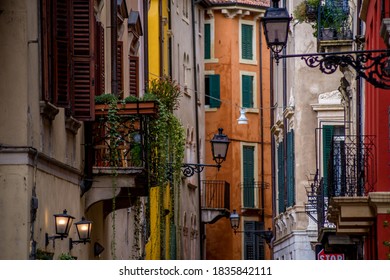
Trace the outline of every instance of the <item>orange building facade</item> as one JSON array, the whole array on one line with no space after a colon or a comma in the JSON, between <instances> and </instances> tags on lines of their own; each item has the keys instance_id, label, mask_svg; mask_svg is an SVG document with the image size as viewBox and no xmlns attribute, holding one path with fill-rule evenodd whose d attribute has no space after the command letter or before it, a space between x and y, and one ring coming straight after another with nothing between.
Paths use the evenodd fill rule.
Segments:
<instances>
[{"instance_id":1,"label":"orange building facade","mask_svg":"<svg viewBox=\"0 0 390 280\"><path fill-rule=\"evenodd\" d=\"M221 2L211 1L211 6L205 10L204 34L205 46L204 52L205 72L205 91L206 123L205 127L206 143L221 128L231 141L226 160L219 171L215 168L208 168L203 186L220 185L228 186L228 193L224 195L228 200L228 205L219 206L203 204L201 208L221 208L215 219L205 220L204 235L205 259L271 259L271 249L258 233L273 228L271 171L270 98L270 53L264 40L260 19L269 5L269 1L225 1ZM240 226L235 234L230 224L229 215L234 209L240 216ZM246 111L247 124L238 124L241 109ZM211 151L206 147L206 162L212 162ZM209 198L216 197L210 193Z\"/></svg>"}]
</instances>

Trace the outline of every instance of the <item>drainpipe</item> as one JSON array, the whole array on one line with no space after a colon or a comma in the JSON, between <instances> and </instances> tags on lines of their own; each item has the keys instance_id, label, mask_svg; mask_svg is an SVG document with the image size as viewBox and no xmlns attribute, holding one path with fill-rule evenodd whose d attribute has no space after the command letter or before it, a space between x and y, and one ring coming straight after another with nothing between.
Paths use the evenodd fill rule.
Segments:
<instances>
[{"instance_id":1,"label":"drainpipe","mask_svg":"<svg viewBox=\"0 0 390 280\"><path fill-rule=\"evenodd\" d=\"M198 165L200 162L199 139L199 127L198 106L198 102L197 104L198 96L197 70L196 46L195 20L195 4L194 0L191 0L191 6L192 28L192 34L193 56L193 62L194 96L194 106L195 112L196 146L196 158ZM199 225L200 247L200 259L204 259L203 250L204 230L204 226L202 222L201 196L201 177L200 173L197 173L198 189L198 200L199 214L198 212L199 220Z\"/></svg>"},{"instance_id":2,"label":"drainpipe","mask_svg":"<svg viewBox=\"0 0 390 280\"><path fill-rule=\"evenodd\" d=\"M117 71L117 22L116 17L117 11L117 7L116 0L111 0L110 5L111 3L111 86L112 94L113 94L118 97L118 90Z\"/></svg>"},{"instance_id":3,"label":"drainpipe","mask_svg":"<svg viewBox=\"0 0 390 280\"><path fill-rule=\"evenodd\" d=\"M264 185L264 126L263 122L264 122L263 102L263 70L262 72L263 56L262 50L263 44L263 40L261 35L262 33L262 26L260 21L259 24L259 29L260 47L259 54L260 52L259 59L259 67L260 89L260 130L261 136L260 140L261 146L261 174L262 192L261 201L263 209L262 214L262 220L265 224L265 210Z\"/></svg>"},{"instance_id":4,"label":"drainpipe","mask_svg":"<svg viewBox=\"0 0 390 280\"><path fill-rule=\"evenodd\" d=\"M276 173L275 166L275 142L272 138L272 134L271 136L271 173L272 179L271 177L272 191L272 221L273 227L271 228L274 228L274 223L276 215L276 184L275 171ZM271 55L270 62L270 102L271 106L270 117L270 121L271 125L274 125L274 112L275 108L273 108L274 104L274 75L273 58ZM271 242L271 256L273 259L273 247L272 245L275 238L275 232L274 230L273 236L274 236Z\"/></svg>"},{"instance_id":5,"label":"drainpipe","mask_svg":"<svg viewBox=\"0 0 390 280\"><path fill-rule=\"evenodd\" d=\"M159 51L159 65L160 63L159 76L161 76L161 78L164 74L164 64L163 66L164 60L164 49L163 51L164 43L164 28L162 12L162 0L159 0L159 40L160 44Z\"/></svg>"},{"instance_id":6,"label":"drainpipe","mask_svg":"<svg viewBox=\"0 0 390 280\"><path fill-rule=\"evenodd\" d=\"M147 92L149 87L149 79L148 50L148 16L149 4L149 0L143 0L143 28L144 32L143 40L144 38L143 45L143 50L144 54L143 56L144 64L143 69L144 67L144 91Z\"/></svg>"}]
</instances>

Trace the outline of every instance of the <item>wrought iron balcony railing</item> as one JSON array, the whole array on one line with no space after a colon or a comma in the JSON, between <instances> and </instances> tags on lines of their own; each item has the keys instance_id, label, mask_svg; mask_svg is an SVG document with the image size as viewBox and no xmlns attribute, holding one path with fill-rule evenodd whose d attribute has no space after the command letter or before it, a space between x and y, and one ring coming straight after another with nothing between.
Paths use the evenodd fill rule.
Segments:
<instances>
[{"instance_id":1,"label":"wrought iron balcony railing","mask_svg":"<svg viewBox=\"0 0 390 280\"><path fill-rule=\"evenodd\" d=\"M269 184L268 184L264 182L249 180L245 180L245 178L243 183L241 183L242 195L242 207L245 208L263 209L263 202L262 198L264 197L264 189L269 188Z\"/></svg>"},{"instance_id":2,"label":"wrought iron balcony railing","mask_svg":"<svg viewBox=\"0 0 390 280\"><path fill-rule=\"evenodd\" d=\"M342 196L347 196L351 197L356 196L365 196L368 192L372 191L376 182L376 170L374 157L375 153L374 136L363 136L359 137L355 136L334 136L332 142L331 150L328 165L327 189L329 197Z\"/></svg>"},{"instance_id":3,"label":"wrought iron balcony railing","mask_svg":"<svg viewBox=\"0 0 390 280\"><path fill-rule=\"evenodd\" d=\"M351 40L353 36L352 30L353 12L350 6L350 0L326 0L319 6L318 13L317 25L318 29L318 38L321 42L321 40Z\"/></svg>"}]
</instances>

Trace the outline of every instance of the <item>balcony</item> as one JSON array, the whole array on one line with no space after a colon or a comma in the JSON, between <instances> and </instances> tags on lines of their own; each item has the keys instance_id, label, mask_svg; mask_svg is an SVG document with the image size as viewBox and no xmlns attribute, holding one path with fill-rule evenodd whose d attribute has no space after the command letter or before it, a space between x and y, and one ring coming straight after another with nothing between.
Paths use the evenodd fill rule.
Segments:
<instances>
[{"instance_id":1,"label":"balcony","mask_svg":"<svg viewBox=\"0 0 390 280\"><path fill-rule=\"evenodd\" d=\"M348 51L352 47L353 34L352 27L354 10L352 9L353 5L352 1L348 0L336 0L332 1L326 1L325 4L318 6L317 32L318 46L318 51L323 52Z\"/></svg>"},{"instance_id":2,"label":"balcony","mask_svg":"<svg viewBox=\"0 0 390 280\"><path fill-rule=\"evenodd\" d=\"M103 201L103 208L106 215L112 211L112 200L115 196L115 200L116 209L131 207L132 201L136 197L148 195L147 153L148 149L148 127L149 119L154 117L156 112L156 104L153 102L137 102L130 104L119 104L117 114L108 117L108 108L101 108L96 105L96 121L91 125L92 151L93 165L92 169L93 181L91 189L86 193L86 207L87 209L96 202Z\"/></svg>"},{"instance_id":3,"label":"balcony","mask_svg":"<svg viewBox=\"0 0 390 280\"><path fill-rule=\"evenodd\" d=\"M221 218L230 216L230 185L228 182L219 180L203 180L201 187L201 202L202 218L202 222L211 224L214 223Z\"/></svg>"}]
</instances>

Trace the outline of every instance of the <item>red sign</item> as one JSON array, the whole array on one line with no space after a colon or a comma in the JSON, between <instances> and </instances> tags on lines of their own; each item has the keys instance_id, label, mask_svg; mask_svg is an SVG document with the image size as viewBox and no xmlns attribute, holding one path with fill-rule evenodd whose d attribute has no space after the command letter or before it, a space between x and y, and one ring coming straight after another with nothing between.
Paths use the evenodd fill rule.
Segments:
<instances>
[{"instance_id":1,"label":"red sign","mask_svg":"<svg viewBox=\"0 0 390 280\"><path fill-rule=\"evenodd\" d=\"M327 254L323 251L325 250L323 248L317 255L317 259L320 260L344 260L344 254L336 254L338 253Z\"/></svg>"}]
</instances>

